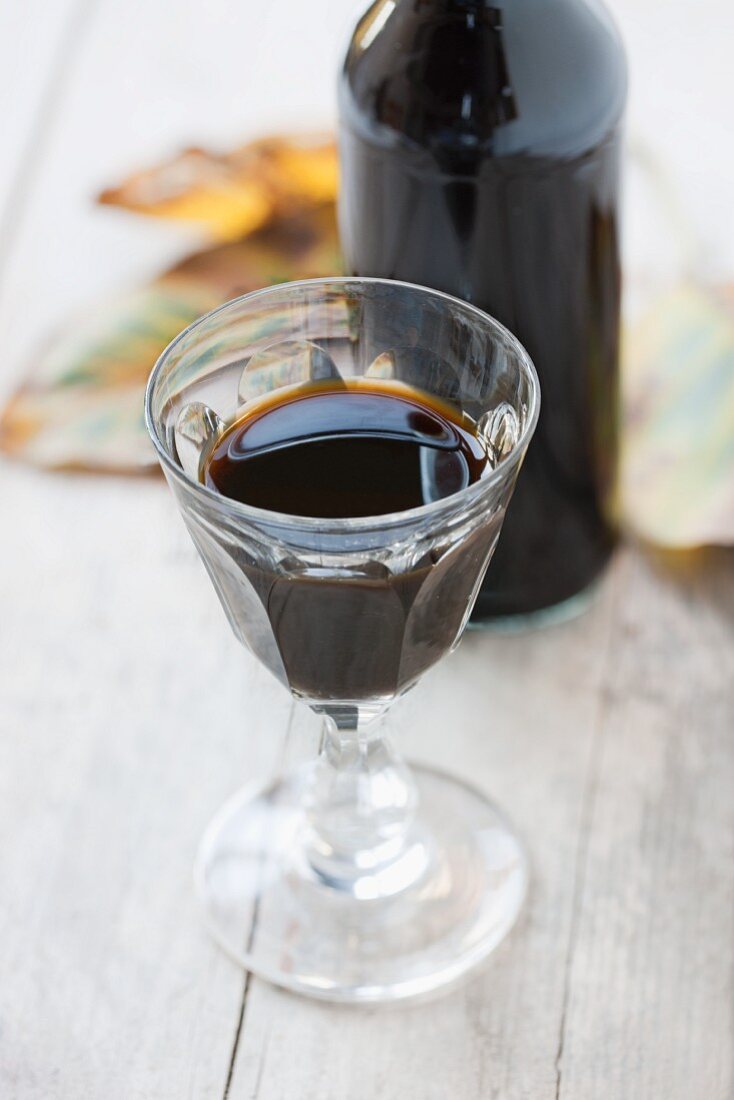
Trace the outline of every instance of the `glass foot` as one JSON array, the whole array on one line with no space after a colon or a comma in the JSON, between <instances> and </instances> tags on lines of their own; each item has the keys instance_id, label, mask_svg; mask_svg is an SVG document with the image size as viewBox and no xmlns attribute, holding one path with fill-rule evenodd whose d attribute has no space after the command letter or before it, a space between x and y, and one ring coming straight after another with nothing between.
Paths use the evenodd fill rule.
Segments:
<instances>
[{"instance_id":1,"label":"glass foot","mask_svg":"<svg viewBox=\"0 0 734 1100\"><path fill-rule=\"evenodd\" d=\"M595 602L600 592L606 573L606 569L580 592L557 604L531 612L475 620L471 618L467 626L467 631L506 634L520 634L566 623L581 617Z\"/></svg>"},{"instance_id":2,"label":"glass foot","mask_svg":"<svg viewBox=\"0 0 734 1100\"><path fill-rule=\"evenodd\" d=\"M313 835L308 810L308 768L298 771L262 791L242 791L226 804L206 831L197 856L195 880L208 925L216 941L242 966L272 983L303 994L339 1002L376 1003L425 994L453 982L488 956L514 925L527 889L527 862L521 844L499 811L480 793L459 780L417 765L412 771L418 794L418 806L410 827L393 852L386 844L377 861L364 860L356 876L345 879L323 873L328 861L314 860Z\"/></svg>"}]
</instances>

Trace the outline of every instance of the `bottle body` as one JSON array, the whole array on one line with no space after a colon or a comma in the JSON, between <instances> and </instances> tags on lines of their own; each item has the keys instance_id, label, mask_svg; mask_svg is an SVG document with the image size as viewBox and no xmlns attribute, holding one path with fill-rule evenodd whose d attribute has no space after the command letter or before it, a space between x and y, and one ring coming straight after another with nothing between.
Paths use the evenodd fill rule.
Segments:
<instances>
[{"instance_id":1,"label":"bottle body","mask_svg":"<svg viewBox=\"0 0 734 1100\"><path fill-rule=\"evenodd\" d=\"M620 285L618 226L621 115L627 85L622 50L613 28L582 0L495 0L493 7L475 0L378 0L356 32L347 59L340 89L342 188L340 220L345 261L351 273L393 278L435 287L475 303L509 327L527 347L538 369L543 394L540 423L522 471L496 554L477 602L475 616L481 618L534 613L573 598L597 577L611 554L616 536L606 506L616 464Z\"/></svg>"}]
</instances>

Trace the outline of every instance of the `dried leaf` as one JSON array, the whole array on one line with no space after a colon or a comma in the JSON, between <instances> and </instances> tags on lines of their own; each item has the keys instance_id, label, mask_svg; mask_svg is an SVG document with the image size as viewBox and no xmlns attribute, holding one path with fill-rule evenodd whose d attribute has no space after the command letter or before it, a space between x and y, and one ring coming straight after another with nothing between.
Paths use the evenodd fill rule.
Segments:
<instances>
[{"instance_id":1,"label":"dried leaf","mask_svg":"<svg viewBox=\"0 0 734 1100\"><path fill-rule=\"evenodd\" d=\"M734 319L732 287L718 295L694 286L683 286L659 301L626 340L624 381L625 408L620 487L621 510L627 527L644 539L666 548L685 549L708 544L734 544Z\"/></svg>"},{"instance_id":2,"label":"dried leaf","mask_svg":"<svg viewBox=\"0 0 734 1100\"><path fill-rule=\"evenodd\" d=\"M118 206L141 214L196 223L215 240L233 240L252 232L278 216L288 216L310 206L334 202L337 188L337 159L334 141L320 136L299 138L274 138L262 139L223 155L196 148L186 150L168 162L134 174L117 187L106 190L99 197L100 203Z\"/></svg>"},{"instance_id":3,"label":"dried leaf","mask_svg":"<svg viewBox=\"0 0 734 1100\"><path fill-rule=\"evenodd\" d=\"M93 314L79 319L51 344L32 366L29 379L12 398L0 416L0 451L36 465L58 468L79 468L121 472L144 471L158 465L143 425L143 396L147 378L158 355L173 338L197 316L235 296L272 283L339 272L339 257L333 207L324 206L288 219L281 218L242 241L220 245L191 256L146 287L96 308Z\"/></svg>"}]
</instances>

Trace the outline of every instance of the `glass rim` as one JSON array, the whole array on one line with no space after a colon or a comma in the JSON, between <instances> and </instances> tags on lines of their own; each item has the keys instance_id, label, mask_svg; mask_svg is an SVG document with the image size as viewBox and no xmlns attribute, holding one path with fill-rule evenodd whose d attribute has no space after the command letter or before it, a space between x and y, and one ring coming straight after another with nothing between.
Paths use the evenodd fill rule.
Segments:
<instances>
[{"instance_id":1,"label":"glass rim","mask_svg":"<svg viewBox=\"0 0 734 1100\"><path fill-rule=\"evenodd\" d=\"M235 297L196 318L177 335L159 355L150 373L146 387L144 409L146 427L162 467L187 489L211 506L235 519L247 519L333 534L374 530L419 521L463 503L472 502L499 484L517 464L524 453L536 427L540 409L540 385L536 369L529 354L516 336L496 319L473 304L438 290L409 282L375 277L345 276L326 276L275 284ZM261 297L275 297L279 294L303 287L379 285L415 291L458 307L480 320L483 325L504 338L511 344L531 385L525 424L511 452L499 461L486 476L445 497L409 509L370 516L336 518L301 516L261 508L228 498L189 476L172 458L161 439L152 409L154 391L162 370L179 344L202 326L219 315Z\"/></svg>"}]
</instances>

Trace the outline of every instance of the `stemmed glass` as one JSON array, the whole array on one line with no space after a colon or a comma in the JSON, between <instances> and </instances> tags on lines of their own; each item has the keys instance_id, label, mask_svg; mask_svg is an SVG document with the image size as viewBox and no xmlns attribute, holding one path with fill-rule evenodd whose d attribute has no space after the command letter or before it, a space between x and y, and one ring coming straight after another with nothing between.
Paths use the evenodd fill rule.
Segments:
<instances>
[{"instance_id":1,"label":"stemmed glass","mask_svg":"<svg viewBox=\"0 0 734 1100\"><path fill-rule=\"evenodd\" d=\"M314 996L348 1002L386 1001L428 992L454 980L489 954L513 925L526 892L527 866L521 845L505 818L482 793L458 779L421 766L409 769L386 741L383 719L390 706L459 641L496 543L521 462L538 418L538 379L526 351L504 327L476 308L435 291L385 280L338 278L281 285L238 298L196 321L167 348L152 373L146 396L146 421L164 472L237 638L293 693L324 718L323 748L317 759L257 791L245 790L222 808L203 838L194 875L209 927L217 940L242 966L279 985ZM211 491L198 479L203 454L242 407L273 391L321 382L338 386L359 378L418 388L471 417L493 463L488 475L458 491L407 511L371 517L334 519L295 517L241 504Z\"/></svg>"}]
</instances>

